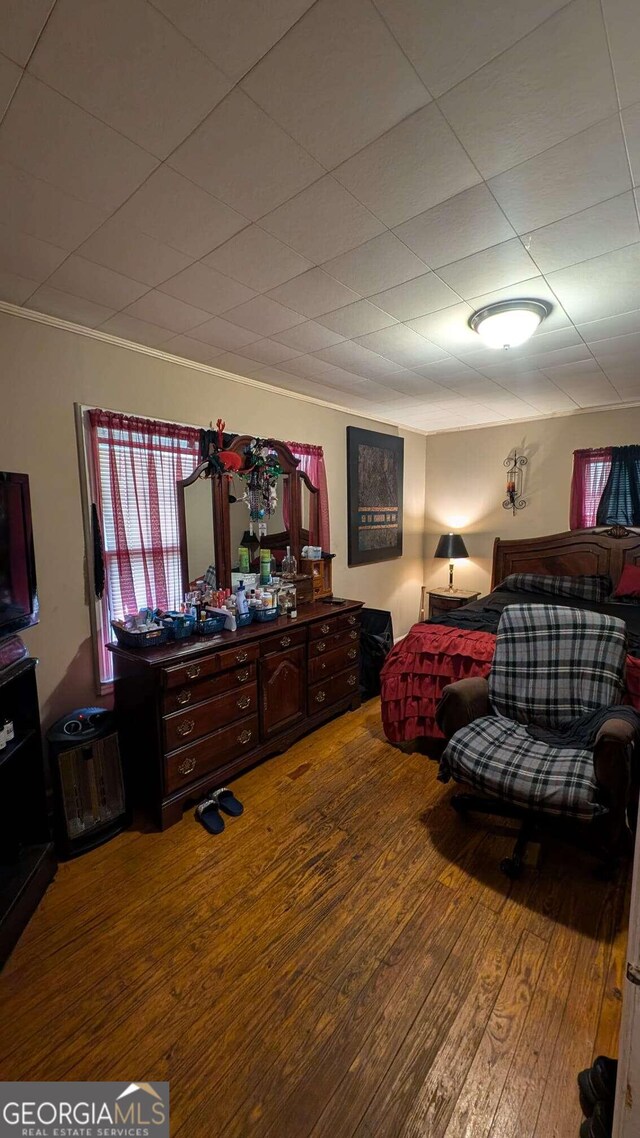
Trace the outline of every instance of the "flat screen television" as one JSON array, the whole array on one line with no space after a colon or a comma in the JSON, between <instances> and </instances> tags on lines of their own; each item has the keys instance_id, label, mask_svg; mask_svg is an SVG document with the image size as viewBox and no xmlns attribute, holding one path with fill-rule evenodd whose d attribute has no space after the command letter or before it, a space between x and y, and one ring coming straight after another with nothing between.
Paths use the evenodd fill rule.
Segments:
<instances>
[{"instance_id":1,"label":"flat screen television","mask_svg":"<svg viewBox=\"0 0 640 1138\"><path fill-rule=\"evenodd\" d=\"M0 471L0 639L37 623L39 616L28 475Z\"/></svg>"}]
</instances>

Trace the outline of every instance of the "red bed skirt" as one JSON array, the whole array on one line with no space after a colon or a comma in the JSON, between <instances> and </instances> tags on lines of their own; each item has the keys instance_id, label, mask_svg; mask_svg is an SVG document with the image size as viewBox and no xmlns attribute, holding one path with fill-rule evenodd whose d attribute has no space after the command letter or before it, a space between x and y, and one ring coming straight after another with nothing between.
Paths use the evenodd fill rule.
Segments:
<instances>
[{"instance_id":1,"label":"red bed skirt","mask_svg":"<svg viewBox=\"0 0 640 1138\"><path fill-rule=\"evenodd\" d=\"M435 710L445 685L468 676L486 676L490 670L495 644L495 635L491 633L465 630L433 624L420 623L413 626L405 638L395 646L387 658L381 674L381 699L383 727L389 741L396 743L423 737L438 739L443 737L435 722ZM627 656L627 701L640 711L640 659Z\"/></svg>"}]
</instances>

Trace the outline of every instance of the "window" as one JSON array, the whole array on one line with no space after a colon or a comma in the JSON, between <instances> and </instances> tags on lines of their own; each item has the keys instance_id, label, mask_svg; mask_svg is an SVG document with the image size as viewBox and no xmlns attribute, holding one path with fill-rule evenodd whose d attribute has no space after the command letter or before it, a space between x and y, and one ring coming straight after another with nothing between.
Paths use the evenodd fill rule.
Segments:
<instances>
[{"instance_id":1,"label":"window","mask_svg":"<svg viewBox=\"0 0 640 1138\"><path fill-rule=\"evenodd\" d=\"M111 620L146 607L175 608L183 598L177 507L176 482L188 476L200 461L200 433L198 429L143 419L93 409L89 414L93 468L94 499L101 527L105 586L102 606L103 632L100 641L110 640ZM103 683L112 681L111 655L100 643L100 678Z\"/></svg>"},{"instance_id":2,"label":"window","mask_svg":"<svg viewBox=\"0 0 640 1138\"><path fill-rule=\"evenodd\" d=\"M598 507L611 470L612 460L612 448L597 448L599 449L579 450L575 451L571 492L570 515L570 528L574 530L595 527Z\"/></svg>"}]
</instances>

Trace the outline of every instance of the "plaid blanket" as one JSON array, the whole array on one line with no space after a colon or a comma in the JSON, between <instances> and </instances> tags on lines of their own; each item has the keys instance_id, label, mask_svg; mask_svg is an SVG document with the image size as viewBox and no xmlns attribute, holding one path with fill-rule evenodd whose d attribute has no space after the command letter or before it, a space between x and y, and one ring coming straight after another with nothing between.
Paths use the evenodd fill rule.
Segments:
<instances>
[{"instance_id":1,"label":"plaid blanket","mask_svg":"<svg viewBox=\"0 0 640 1138\"><path fill-rule=\"evenodd\" d=\"M556 596L578 597L590 601L602 603L611 595L613 587L611 579L608 575L590 575L574 576L548 575L528 573L509 574L497 589L513 592L523 592L546 593Z\"/></svg>"}]
</instances>

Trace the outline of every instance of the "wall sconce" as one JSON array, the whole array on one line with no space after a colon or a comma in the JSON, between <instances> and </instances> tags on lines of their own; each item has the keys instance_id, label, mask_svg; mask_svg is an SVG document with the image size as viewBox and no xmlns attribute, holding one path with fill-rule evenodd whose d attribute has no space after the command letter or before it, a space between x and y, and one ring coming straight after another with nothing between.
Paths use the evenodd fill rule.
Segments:
<instances>
[{"instance_id":1,"label":"wall sconce","mask_svg":"<svg viewBox=\"0 0 640 1138\"><path fill-rule=\"evenodd\" d=\"M513 454L504 459L503 465L507 469L506 490L507 496L502 504L504 509L511 509L515 517L517 511L525 508L527 504L526 500L522 498L522 468L527 465L528 461L524 455L518 455L514 448Z\"/></svg>"}]
</instances>

